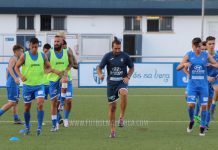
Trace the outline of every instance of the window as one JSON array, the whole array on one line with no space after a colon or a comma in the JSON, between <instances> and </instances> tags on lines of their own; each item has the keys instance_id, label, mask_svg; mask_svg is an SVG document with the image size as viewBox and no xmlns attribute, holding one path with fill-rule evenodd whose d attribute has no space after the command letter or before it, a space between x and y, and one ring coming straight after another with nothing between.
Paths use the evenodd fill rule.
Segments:
<instances>
[{"instance_id":1,"label":"window","mask_svg":"<svg viewBox=\"0 0 218 150\"><path fill-rule=\"evenodd\" d=\"M34 30L34 16L18 16L18 29L21 30Z\"/></svg>"},{"instance_id":2,"label":"window","mask_svg":"<svg viewBox=\"0 0 218 150\"><path fill-rule=\"evenodd\" d=\"M41 15L41 31L45 31L58 30L65 30L65 18L67 17L63 16L55 16L45 15Z\"/></svg>"},{"instance_id":3,"label":"window","mask_svg":"<svg viewBox=\"0 0 218 150\"><path fill-rule=\"evenodd\" d=\"M40 17L41 21L41 31L51 31L51 16L49 15L41 15L41 19Z\"/></svg>"},{"instance_id":4,"label":"window","mask_svg":"<svg viewBox=\"0 0 218 150\"><path fill-rule=\"evenodd\" d=\"M157 17L153 16L155 17L148 17L147 20L147 32L153 32L168 31L172 31L173 29L172 22L173 18L171 17Z\"/></svg>"},{"instance_id":5,"label":"window","mask_svg":"<svg viewBox=\"0 0 218 150\"><path fill-rule=\"evenodd\" d=\"M55 16L54 18L53 16L54 25L53 29L56 30L64 30L65 28L65 17L61 16Z\"/></svg>"},{"instance_id":6,"label":"window","mask_svg":"<svg viewBox=\"0 0 218 150\"><path fill-rule=\"evenodd\" d=\"M135 16L137 17L126 17L124 18L125 22L125 30L128 31L140 31L141 29L141 17L139 16Z\"/></svg>"}]
</instances>

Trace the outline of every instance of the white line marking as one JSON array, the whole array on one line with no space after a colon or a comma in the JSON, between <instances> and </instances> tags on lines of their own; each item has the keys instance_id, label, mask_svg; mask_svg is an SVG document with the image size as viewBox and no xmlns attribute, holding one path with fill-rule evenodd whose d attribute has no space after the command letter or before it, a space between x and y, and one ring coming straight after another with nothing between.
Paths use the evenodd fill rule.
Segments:
<instances>
[{"instance_id":1,"label":"white line marking","mask_svg":"<svg viewBox=\"0 0 218 150\"><path fill-rule=\"evenodd\" d=\"M185 97L185 95L132 95L130 94L127 96L132 97ZM106 97L106 95L73 95L76 97ZM5 98L8 96L4 95L1 95L0 98Z\"/></svg>"},{"instance_id":2,"label":"white line marking","mask_svg":"<svg viewBox=\"0 0 218 150\"><path fill-rule=\"evenodd\" d=\"M160 121L162 120L157 121L159 120L154 121L150 120L142 120L149 123L186 123L190 121L184 121L180 120L176 121L165 120L164 122L164 120ZM0 123L14 123L14 121L7 121L4 120L0 121ZM71 120L73 121L69 121L72 122L85 122L88 120ZM45 123L51 123L51 121L42 121ZM29 122L36 123L39 121L34 121L36 120L32 121ZM130 121L135 121L136 122L141 120L127 120ZM213 123L218 123L218 121L210 121ZM107 120L100 120L100 121L105 122L103 121L107 122ZM94 121L96 121L95 119Z\"/></svg>"}]
</instances>

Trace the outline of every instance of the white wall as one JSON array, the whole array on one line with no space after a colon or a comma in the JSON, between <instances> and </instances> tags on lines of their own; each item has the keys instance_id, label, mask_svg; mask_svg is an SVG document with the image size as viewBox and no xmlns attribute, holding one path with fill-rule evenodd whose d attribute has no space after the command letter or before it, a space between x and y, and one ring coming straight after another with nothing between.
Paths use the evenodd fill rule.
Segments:
<instances>
[{"instance_id":1,"label":"white wall","mask_svg":"<svg viewBox=\"0 0 218 150\"><path fill-rule=\"evenodd\" d=\"M192 16L175 16L173 20L173 28L174 28L173 32L160 32L156 33L154 32L152 33L146 32L146 17L143 17L143 28L144 26L143 32L143 36L142 55L145 56L183 56L187 51L191 49L191 40L195 37L200 37L201 33L201 19L200 17ZM147 59L147 58L143 60L146 61L170 61L181 60L179 59L160 59L160 58L153 60L155 59Z\"/></svg>"},{"instance_id":2,"label":"white wall","mask_svg":"<svg viewBox=\"0 0 218 150\"><path fill-rule=\"evenodd\" d=\"M5 55L13 55L12 48L16 40L16 36L15 38L14 33L16 33L17 29L17 15L4 15L0 14L0 56ZM0 61L8 61L8 58L4 57L0 57ZM13 37L11 38L14 38L14 41L8 41L5 39Z\"/></svg>"},{"instance_id":3,"label":"white wall","mask_svg":"<svg viewBox=\"0 0 218 150\"><path fill-rule=\"evenodd\" d=\"M123 16L68 16L67 19L67 32L71 33L88 34L112 34L119 37L120 38L122 38L123 34L124 22Z\"/></svg>"},{"instance_id":4,"label":"white wall","mask_svg":"<svg viewBox=\"0 0 218 150\"><path fill-rule=\"evenodd\" d=\"M9 34L14 33L12 34L16 33L17 29L17 15L9 15L3 14L5 15L0 14L0 21L1 19L0 24L0 33L3 34Z\"/></svg>"}]
</instances>

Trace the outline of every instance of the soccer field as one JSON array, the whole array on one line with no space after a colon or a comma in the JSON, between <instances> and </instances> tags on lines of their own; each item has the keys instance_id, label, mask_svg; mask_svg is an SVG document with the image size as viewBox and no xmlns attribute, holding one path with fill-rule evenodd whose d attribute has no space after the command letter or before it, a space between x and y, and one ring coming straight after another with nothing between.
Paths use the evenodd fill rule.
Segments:
<instances>
[{"instance_id":1,"label":"soccer field","mask_svg":"<svg viewBox=\"0 0 218 150\"><path fill-rule=\"evenodd\" d=\"M128 105L125 119L129 123L123 128L117 128L117 138L113 139L109 139L109 127L104 125L97 124L96 121L106 121L108 108L105 89L75 89L74 94L75 94L70 120L74 121L69 128L65 128L61 127L59 131L55 133L50 132L51 125L50 118L50 104L47 100L45 103L45 123L42 133L38 138L36 135L36 102L33 103L31 115L32 126L30 135L26 136L19 133L19 130L25 127L22 125L14 125L11 111L6 112L0 119L0 149L3 150L11 149L20 150L35 150L52 149L67 150L72 149L77 150L112 150L116 149L123 150L141 149L156 150L181 150L208 149L212 150L218 147L216 144L218 135L218 131L217 122L212 122L209 131L205 137L199 137L198 133L199 131L198 127L195 127L194 132L190 134L186 134L186 128L188 124L188 115L186 111L186 104L184 98L184 89L151 89L129 89L129 94ZM1 98L0 103L1 105L6 102L6 93L5 89L1 89L0 92ZM21 99L19 113L23 121L23 103ZM14 142L9 140L9 138L14 136L20 138L20 141ZM81 122L86 124L75 124L76 120ZM117 119L119 114L119 108L118 106Z\"/></svg>"}]
</instances>

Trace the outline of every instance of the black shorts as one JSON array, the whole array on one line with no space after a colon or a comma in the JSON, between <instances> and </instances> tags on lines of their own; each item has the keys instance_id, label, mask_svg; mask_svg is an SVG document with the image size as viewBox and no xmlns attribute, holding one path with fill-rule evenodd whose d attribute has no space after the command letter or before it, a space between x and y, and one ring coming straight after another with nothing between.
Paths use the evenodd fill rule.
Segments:
<instances>
[{"instance_id":1,"label":"black shorts","mask_svg":"<svg viewBox=\"0 0 218 150\"><path fill-rule=\"evenodd\" d=\"M126 84L122 81L116 81L118 82L109 83L107 86L107 92L108 102L111 103L115 101L119 98L119 90L123 88L126 89L128 89L128 84Z\"/></svg>"}]
</instances>

